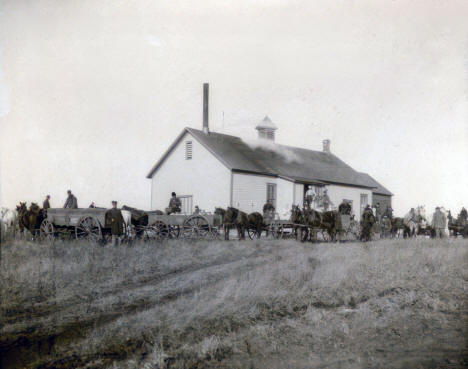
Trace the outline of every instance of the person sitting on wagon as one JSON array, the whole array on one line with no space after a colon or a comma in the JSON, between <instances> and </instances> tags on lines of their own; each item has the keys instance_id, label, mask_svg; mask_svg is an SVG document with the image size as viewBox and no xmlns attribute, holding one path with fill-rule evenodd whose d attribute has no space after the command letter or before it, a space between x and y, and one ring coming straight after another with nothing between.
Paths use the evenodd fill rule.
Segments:
<instances>
[{"instance_id":1,"label":"person sitting on wagon","mask_svg":"<svg viewBox=\"0 0 468 369\"><path fill-rule=\"evenodd\" d=\"M169 205L167 209L166 210L167 215L169 215L175 213L180 213L181 211L181 202L179 198L177 196L175 192L172 192L172 196L169 202Z\"/></svg>"},{"instance_id":2,"label":"person sitting on wagon","mask_svg":"<svg viewBox=\"0 0 468 369\"><path fill-rule=\"evenodd\" d=\"M106 212L105 217L106 223L106 227L111 228L112 242L113 247L118 244L119 237L123 235L124 227L124 219L121 210L117 208L117 201L112 201L112 208Z\"/></svg>"},{"instance_id":3,"label":"person sitting on wagon","mask_svg":"<svg viewBox=\"0 0 468 369\"><path fill-rule=\"evenodd\" d=\"M77 199L72 193L71 190L68 190L67 192L68 196L66 201L63 207L66 208L76 209L78 208Z\"/></svg>"},{"instance_id":4,"label":"person sitting on wagon","mask_svg":"<svg viewBox=\"0 0 468 369\"><path fill-rule=\"evenodd\" d=\"M92 202L89 206L89 208L96 208L95 203L96 202Z\"/></svg>"},{"instance_id":5,"label":"person sitting on wagon","mask_svg":"<svg viewBox=\"0 0 468 369\"><path fill-rule=\"evenodd\" d=\"M43 209L46 210L50 208L50 204L49 199L50 201L50 195L47 195L46 198L43 203Z\"/></svg>"}]
</instances>

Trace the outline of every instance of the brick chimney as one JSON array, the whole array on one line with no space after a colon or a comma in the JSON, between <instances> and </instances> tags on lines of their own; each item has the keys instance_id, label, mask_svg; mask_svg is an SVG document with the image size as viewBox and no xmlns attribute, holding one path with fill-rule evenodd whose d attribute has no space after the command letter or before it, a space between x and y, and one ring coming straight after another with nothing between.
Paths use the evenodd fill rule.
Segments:
<instances>
[{"instance_id":1,"label":"brick chimney","mask_svg":"<svg viewBox=\"0 0 468 369\"><path fill-rule=\"evenodd\" d=\"M209 113L209 84L204 82L203 87L203 131L205 134L209 134L209 121L208 117Z\"/></svg>"},{"instance_id":2,"label":"brick chimney","mask_svg":"<svg viewBox=\"0 0 468 369\"><path fill-rule=\"evenodd\" d=\"M325 139L322 141L323 147L323 152L328 154L331 153L330 148L331 141L329 139Z\"/></svg>"}]
</instances>

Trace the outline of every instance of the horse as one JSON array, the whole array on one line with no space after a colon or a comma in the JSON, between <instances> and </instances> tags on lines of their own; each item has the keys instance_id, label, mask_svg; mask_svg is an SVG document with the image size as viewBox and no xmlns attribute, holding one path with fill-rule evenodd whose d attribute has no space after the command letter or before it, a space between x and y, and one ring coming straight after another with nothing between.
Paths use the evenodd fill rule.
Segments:
<instances>
[{"instance_id":1,"label":"horse","mask_svg":"<svg viewBox=\"0 0 468 369\"><path fill-rule=\"evenodd\" d=\"M320 228L324 229L330 236L331 237L331 241L336 241L336 236L339 228L338 225L338 215L337 211L326 211L321 213L321 219Z\"/></svg>"},{"instance_id":2,"label":"horse","mask_svg":"<svg viewBox=\"0 0 468 369\"><path fill-rule=\"evenodd\" d=\"M46 217L46 210L42 209L35 203L31 203L31 204L28 210L25 203L21 203L17 207L19 222L20 233L24 236L24 230L27 229L31 234L34 239L39 232L41 223Z\"/></svg>"},{"instance_id":3,"label":"horse","mask_svg":"<svg viewBox=\"0 0 468 369\"><path fill-rule=\"evenodd\" d=\"M149 220L149 216L145 211L134 208L124 205L122 208L122 215L126 211L130 212L130 224L134 226L136 234L136 237L140 238L143 236L145 228L148 224ZM128 228L128 224L129 226L128 220L125 221Z\"/></svg>"},{"instance_id":4,"label":"horse","mask_svg":"<svg viewBox=\"0 0 468 369\"><path fill-rule=\"evenodd\" d=\"M248 215L244 212L232 207L228 207L227 210L220 208L216 208L214 213L221 216L222 218L225 240L229 240L229 236L230 230L233 226L236 226L238 234L240 240L245 240L245 232L249 224Z\"/></svg>"},{"instance_id":5,"label":"horse","mask_svg":"<svg viewBox=\"0 0 468 369\"><path fill-rule=\"evenodd\" d=\"M310 232L310 228L315 228L321 226L323 217L321 213L311 208L306 208L302 209L297 205L293 205L291 212L291 221L293 224L293 230L297 240L298 236L298 230L300 230L300 238L301 242L312 239L312 233Z\"/></svg>"},{"instance_id":6,"label":"horse","mask_svg":"<svg viewBox=\"0 0 468 369\"><path fill-rule=\"evenodd\" d=\"M29 218L25 216L26 212L28 211L27 208L26 202L20 202L20 204L16 206L16 209L18 216L17 215L19 232L21 236L24 236L24 229L28 229L29 223Z\"/></svg>"},{"instance_id":7,"label":"horse","mask_svg":"<svg viewBox=\"0 0 468 369\"><path fill-rule=\"evenodd\" d=\"M265 226L263 215L258 212L253 212L248 215L248 230L254 230L254 237L255 235L258 240L260 238L263 230Z\"/></svg>"},{"instance_id":8,"label":"horse","mask_svg":"<svg viewBox=\"0 0 468 369\"><path fill-rule=\"evenodd\" d=\"M1 234L3 240L12 229L14 232L14 227L16 223L17 219L17 213L14 211L7 208L1 208L0 213L1 218L0 219L2 225L1 228Z\"/></svg>"},{"instance_id":9,"label":"horse","mask_svg":"<svg viewBox=\"0 0 468 369\"><path fill-rule=\"evenodd\" d=\"M401 233L400 230L404 231L403 232L403 237L405 238L409 237L410 233L410 229L405 223L404 218L398 217L393 217L391 220L391 229L390 234L392 238L399 237Z\"/></svg>"}]
</instances>

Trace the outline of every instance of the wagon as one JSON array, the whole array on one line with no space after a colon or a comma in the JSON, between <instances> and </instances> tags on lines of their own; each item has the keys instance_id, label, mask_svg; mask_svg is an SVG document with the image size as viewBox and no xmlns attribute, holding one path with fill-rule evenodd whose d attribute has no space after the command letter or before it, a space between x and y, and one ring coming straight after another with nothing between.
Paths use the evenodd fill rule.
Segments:
<instances>
[{"instance_id":1,"label":"wagon","mask_svg":"<svg viewBox=\"0 0 468 369\"><path fill-rule=\"evenodd\" d=\"M464 239L468 237L468 221L459 217L458 218L451 221L448 225L449 232L449 236L452 235L455 237L459 236L457 235L462 235Z\"/></svg>"},{"instance_id":2,"label":"wagon","mask_svg":"<svg viewBox=\"0 0 468 369\"><path fill-rule=\"evenodd\" d=\"M80 209L60 208L48 208L47 215L40 225L40 234L42 239L48 240L52 240L60 236L85 240L96 241L100 241L110 234L110 228L106 227L105 216L108 209L102 208L84 208ZM129 225L130 213L122 209L122 214L127 221L124 225L125 233L127 236Z\"/></svg>"},{"instance_id":3,"label":"wagon","mask_svg":"<svg viewBox=\"0 0 468 369\"><path fill-rule=\"evenodd\" d=\"M148 214L148 225L145 230L145 238L150 239L165 240L163 239L172 238L197 239L209 238L217 235L218 229L222 224L222 219L219 215L208 213L187 215L185 214L173 214L169 215L156 211L151 211L146 213Z\"/></svg>"}]
</instances>

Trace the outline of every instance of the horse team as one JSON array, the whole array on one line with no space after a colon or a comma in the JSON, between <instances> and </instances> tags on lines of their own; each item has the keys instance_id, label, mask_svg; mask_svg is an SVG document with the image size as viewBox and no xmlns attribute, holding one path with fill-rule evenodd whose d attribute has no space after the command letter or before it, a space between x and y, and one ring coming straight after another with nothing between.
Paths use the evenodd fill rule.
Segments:
<instances>
[{"instance_id":1,"label":"horse team","mask_svg":"<svg viewBox=\"0 0 468 369\"><path fill-rule=\"evenodd\" d=\"M351 225L345 226L345 220L346 215L334 210L320 212L312 208L293 205L290 214L290 219L283 221L282 226L289 226L291 230L290 235L301 241L312 241L317 240L317 230L327 235L326 239L333 241L343 240L343 234L348 230L353 228L354 238L363 241L371 240L374 234L379 233L381 238L392 237L413 237L419 234L424 234L434 237L434 229L428 224L423 207L414 208L404 217L386 217L381 218L371 215L365 220L365 213L361 218L361 222L355 221L352 216L347 218ZM251 238L260 238L263 232L267 234L276 232L274 225L279 224L268 210L263 213L255 212L248 214L234 207L229 207L225 209L217 207L214 212L221 220L224 237L228 241L232 228L237 230L238 238L244 240L247 232ZM21 202L16 208L16 220L9 219L12 227L15 221L15 227L22 236L27 229L32 235L38 235L41 223L47 216L46 209L41 209L36 203L32 203L28 208L25 202ZM468 237L468 225L466 212L463 208L458 217L454 219L449 215L448 221L449 231L455 235L460 234L464 237ZM128 208L132 210L138 209Z\"/></svg>"}]
</instances>

